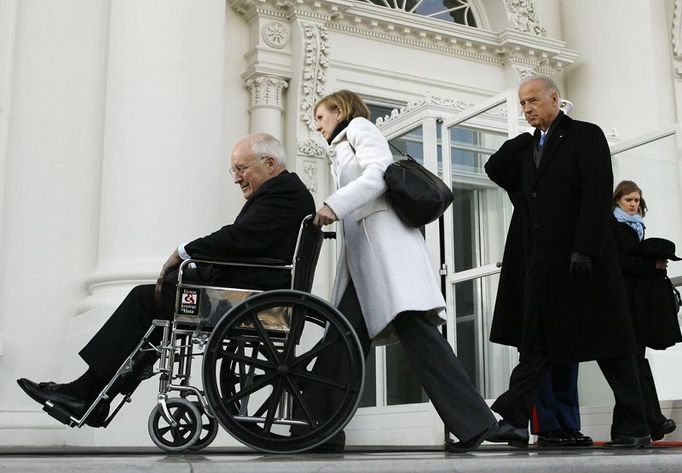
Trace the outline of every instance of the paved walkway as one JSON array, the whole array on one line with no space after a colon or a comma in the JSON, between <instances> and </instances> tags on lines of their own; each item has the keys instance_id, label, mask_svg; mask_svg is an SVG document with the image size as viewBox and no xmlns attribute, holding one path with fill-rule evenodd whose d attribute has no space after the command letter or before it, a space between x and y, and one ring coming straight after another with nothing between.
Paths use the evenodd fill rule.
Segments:
<instances>
[{"instance_id":1,"label":"paved walkway","mask_svg":"<svg viewBox=\"0 0 682 473\"><path fill-rule=\"evenodd\" d=\"M107 473L111 472L168 473L304 473L312 472L379 473L434 472L463 473L467 472L484 473L594 472L607 473L682 473L682 446L661 444L648 449L616 451L594 448L559 450L542 449L531 447L526 451L487 444L473 453L454 455L428 448L392 449L368 448L349 451L343 454L308 454L282 455L260 454L242 449L210 448L195 454L166 454L152 448L85 448L63 447L39 448L0 448L0 473Z\"/></svg>"}]
</instances>

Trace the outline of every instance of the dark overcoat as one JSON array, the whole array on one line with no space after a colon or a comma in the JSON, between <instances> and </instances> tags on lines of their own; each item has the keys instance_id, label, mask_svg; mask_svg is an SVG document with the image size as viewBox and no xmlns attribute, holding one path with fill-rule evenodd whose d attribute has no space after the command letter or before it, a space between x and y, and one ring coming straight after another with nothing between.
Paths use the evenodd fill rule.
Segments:
<instances>
[{"instance_id":1,"label":"dark overcoat","mask_svg":"<svg viewBox=\"0 0 682 473\"><path fill-rule=\"evenodd\" d=\"M666 278L667 274L666 270L656 268L655 258L641 253L641 243L635 230L625 223L619 222L614 218L611 223L618 253L620 265L624 280L636 338L640 346L646 346L656 349L664 349L682 341L682 337L677 316L673 309L670 284Z\"/></svg>"},{"instance_id":2,"label":"dark overcoat","mask_svg":"<svg viewBox=\"0 0 682 473\"><path fill-rule=\"evenodd\" d=\"M550 363L554 364L620 357L634 352L634 339L623 282L610 229L613 178L609 148L602 130L594 124L577 121L562 114L548 137L540 164L537 168L533 160L533 151L539 136L522 135L507 142L487 162L486 171L491 179L517 198L515 212L521 212L521 237L517 239L513 252L524 255L525 281L523 292L523 322L520 327L494 319L496 333L509 331L507 338L512 340L520 335L522 356L524 343L532 334L529 330L541 330ZM592 257L592 276L589 282L577 282L569 279L570 257L575 251ZM498 293L518 291L518 281L510 279L501 281ZM518 162L519 166L508 165L512 161Z\"/></svg>"}]
</instances>

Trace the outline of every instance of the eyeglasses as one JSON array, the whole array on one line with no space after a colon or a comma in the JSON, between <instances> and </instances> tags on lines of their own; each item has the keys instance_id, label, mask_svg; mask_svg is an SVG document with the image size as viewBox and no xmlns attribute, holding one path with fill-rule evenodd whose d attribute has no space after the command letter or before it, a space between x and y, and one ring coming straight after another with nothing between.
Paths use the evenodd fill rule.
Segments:
<instances>
[{"instance_id":1,"label":"eyeglasses","mask_svg":"<svg viewBox=\"0 0 682 473\"><path fill-rule=\"evenodd\" d=\"M261 160L269 158L269 156L263 156L261 157L256 159L248 163L235 166L234 166L229 169L229 173L233 176L240 175L238 176L243 176L244 172L248 169L248 167L257 162Z\"/></svg>"}]
</instances>

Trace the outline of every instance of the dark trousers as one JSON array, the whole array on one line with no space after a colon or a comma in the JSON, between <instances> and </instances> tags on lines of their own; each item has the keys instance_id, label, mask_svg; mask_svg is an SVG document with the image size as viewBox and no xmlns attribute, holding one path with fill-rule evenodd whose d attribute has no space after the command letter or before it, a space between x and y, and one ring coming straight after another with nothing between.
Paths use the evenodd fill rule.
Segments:
<instances>
[{"instance_id":1,"label":"dark trousers","mask_svg":"<svg viewBox=\"0 0 682 473\"><path fill-rule=\"evenodd\" d=\"M655 429L668 419L662 414L654 380L648 360L645 356L646 352L646 347L642 344L638 344L637 351L635 355L643 405L645 417L650 431Z\"/></svg>"},{"instance_id":2,"label":"dark trousers","mask_svg":"<svg viewBox=\"0 0 682 473\"><path fill-rule=\"evenodd\" d=\"M559 430L567 431L580 430L580 417L577 382L579 363L566 364L551 366L548 373L541 382L531 412L531 433L536 434Z\"/></svg>"},{"instance_id":3,"label":"dark trousers","mask_svg":"<svg viewBox=\"0 0 682 473\"><path fill-rule=\"evenodd\" d=\"M134 349L151 326L154 319L172 319L174 311L175 291L175 285L164 285L161 300L161 308L157 308L154 301L154 285L141 285L133 288L107 321L79 353L82 358L95 373L99 379L106 384L113 376L121 365ZM151 341L156 342L160 341L162 332L157 330Z\"/></svg>"},{"instance_id":4,"label":"dark trousers","mask_svg":"<svg viewBox=\"0 0 682 473\"><path fill-rule=\"evenodd\" d=\"M428 322L421 312L405 312L398 315L392 322L410 365L448 430L454 434L461 440L467 440L480 433L495 423L495 418L486 404L471 382L466 372L447 341L435 326ZM346 290L339 305L339 310L346 316L358 335L366 358L370 348L371 343L352 281ZM337 365L338 356L330 348L319 356L312 371L329 375L331 367ZM325 392L314 393L306 392L306 399L315 399L314 405L325 406ZM342 433L329 442L340 444L345 440Z\"/></svg>"},{"instance_id":5,"label":"dark trousers","mask_svg":"<svg viewBox=\"0 0 682 473\"><path fill-rule=\"evenodd\" d=\"M547 375L550 368L548 361L541 322L541 318L537 317L535 321L527 321L530 325L524 328L524 337L519 363L514 369L511 375L509 389L493 402L492 409L516 427L527 427L539 386ZM618 435L645 436L649 431L645 421L634 355L630 355L616 358L597 360L600 368L613 392L615 399L611 432L612 438Z\"/></svg>"}]
</instances>

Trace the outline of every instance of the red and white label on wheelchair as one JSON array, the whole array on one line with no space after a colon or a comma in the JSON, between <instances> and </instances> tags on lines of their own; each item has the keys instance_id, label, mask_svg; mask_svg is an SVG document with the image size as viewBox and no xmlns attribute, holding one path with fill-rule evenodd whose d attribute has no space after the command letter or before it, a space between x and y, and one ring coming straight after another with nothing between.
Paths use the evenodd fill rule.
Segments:
<instances>
[{"instance_id":1,"label":"red and white label on wheelchair","mask_svg":"<svg viewBox=\"0 0 682 473\"><path fill-rule=\"evenodd\" d=\"M195 289L183 288L181 294L180 298L180 302L179 313L187 315L198 315L199 311L199 290Z\"/></svg>"}]
</instances>

